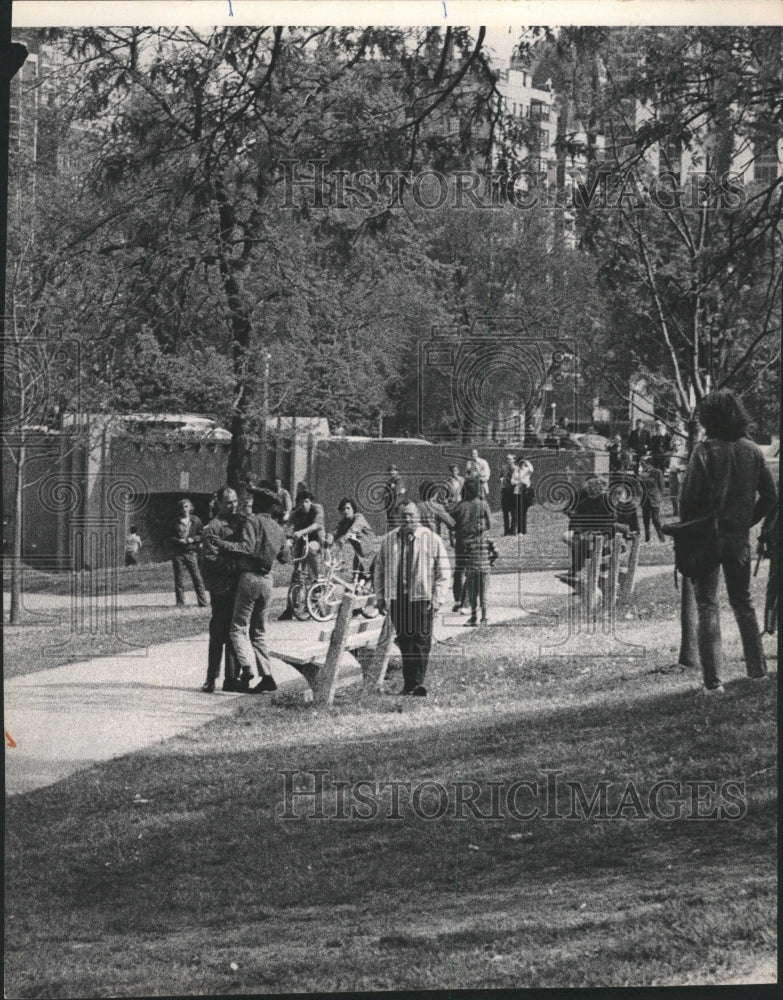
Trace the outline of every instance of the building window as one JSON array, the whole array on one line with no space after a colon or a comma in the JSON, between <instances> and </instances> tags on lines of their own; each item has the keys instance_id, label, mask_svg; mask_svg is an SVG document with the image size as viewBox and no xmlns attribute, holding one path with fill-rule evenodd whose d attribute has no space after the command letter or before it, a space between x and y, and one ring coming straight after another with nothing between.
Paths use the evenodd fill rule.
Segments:
<instances>
[{"instance_id":1,"label":"building window","mask_svg":"<svg viewBox=\"0 0 783 1000\"><path fill-rule=\"evenodd\" d=\"M754 143L753 179L756 183L771 184L776 180L780 172L780 163L778 159L775 138L765 138Z\"/></svg>"}]
</instances>

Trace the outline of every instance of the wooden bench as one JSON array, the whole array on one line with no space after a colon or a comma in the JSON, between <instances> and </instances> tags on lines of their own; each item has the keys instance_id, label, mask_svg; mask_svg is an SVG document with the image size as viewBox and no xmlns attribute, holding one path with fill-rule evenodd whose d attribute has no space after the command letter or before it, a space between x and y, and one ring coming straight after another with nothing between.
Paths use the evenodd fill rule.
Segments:
<instances>
[{"instance_id":1,"label":"wooden bench","mask_svg":"<svg viewBox=\"0 0 783 1000\"><path fill-rule=\"evenodd\" d=\"M609 541L609 564L605 590L602 593L603 599L600 603L596 601L596 594L600 592L599 584L601 564L603 556L603 536L598 532L593 538L593 543L583 566L584 583L581 593L581 604L588 618L595 617L600 606L613 607L617 604L627 604L633 594L641 540L638 533L629 536L630 545L627 564L623 571L621 557L622 535L616 534Z\"/></svg>"},{"instance_id":2,"label":"wooden bench","mask_svg":"<svg viewBox=\"0 0 783 1000\"><path fill-rule=\"evenodd\" d=\"M346 666L352 666L351 680L360 673L363 681L364 677L361 665L353 654L360 649L375 646L390 630L387 618L353 620L353 611L375 598L371 595L354 596L351 592L347 592L342 599L333 627L322 630L317 641L300 644L290 651L274 652L276 658L295 667L303 676L313 691L313 704L331 706L337 690L346 684ZM387 652L384 668L384 675L389 656ZM376 656L370 673L375 671ZM391 639L387 642L390 650Z\"/></svg>"}]
</instances>

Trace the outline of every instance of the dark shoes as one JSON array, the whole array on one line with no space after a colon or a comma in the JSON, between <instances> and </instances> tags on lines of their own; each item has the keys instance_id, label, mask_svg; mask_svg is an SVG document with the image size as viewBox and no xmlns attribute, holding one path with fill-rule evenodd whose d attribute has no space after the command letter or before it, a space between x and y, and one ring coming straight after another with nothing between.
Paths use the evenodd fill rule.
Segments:
<instances>
[{"instance_id":1,"label":"dark shoes","mask_svg":"<svg viewBox=\"0 0 783 1000\"><path fill-rule=\"evenodd\" d=\"M250 692L250 682L253 676L249 674L240 677L236 682L235 690L244 693Z\"/></svg>"},{"instance_id":2,"label":"dark shoes","mask_svg":"<svg viewBox=\"0 0 783 1000\"><path fill-rule=\"evenodd\" d=\"M204 693L214 693L215 689L215 684L212 680L207 680L202 686L200 690Z\"/></svg>"},{"instance_id":3,"label":"dark shoes","mask_svg":"<svg viewBox=\"0 0 783 1000\"><path fill-rule=\"evenodd\" d=\"M477 620L474 614L464 623L464 627L477 627Z\"/></svg>"},{"instance_id":4,"label":"dark shoes","mask_svg":"<svg viewBox=\"0 0 783 1000\"><path fill-rule=\"evenodd\" d=\"M398 693L402 696L408 696L425 697L427 694L426 688L421 685L417 685L411 688L406 686Z\"/></svg>"},{"instance_id":5,"label":"dark shoes","mask_svg":"<svg viewBox=\"0 0 783 1000\"><path fill-rule=\"evenodd\" d=\"M255 693L271 692L277 690L277 685L272 676L268 674L263 676L260 682L252 688L252 692Z\"/></svg>"},{"instance_id":6,"label":"dark shoes","mask_svg":"<svg viewBox=\"0 0 783 1000\"><path fill-rule=\"evenodd\" d=\"M278 617L277 621L289 621L294 619L293 611L290 607L286 607L286 608Z\"/></svg>"},{"instance_id":7,"label":"dark shoes","mask_svg":"<svg viewBox=\"0 0 783 1000\"><path fill-rule=\"evenodd\" d=\"M239 685L239 681L235 678L223 680L222 689L225 692L237 692L240 690Z\"/></svg>"}]
</instances>

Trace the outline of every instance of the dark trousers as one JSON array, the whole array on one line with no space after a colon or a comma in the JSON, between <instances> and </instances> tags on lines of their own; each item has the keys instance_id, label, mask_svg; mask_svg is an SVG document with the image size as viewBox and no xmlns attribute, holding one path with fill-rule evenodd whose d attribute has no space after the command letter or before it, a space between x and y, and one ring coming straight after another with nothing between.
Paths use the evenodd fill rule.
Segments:
<instances>
[{"instance_id":1,"label":"dark trousers","mask_svg":"<svg viewBox=\"0 0 783 1000\"><path fill-rule=\"evenodd\" d=\"M664 541L665 537L661 529L660 514L660 506L651 504L646 500L642 502L642 515L646 541L650 542L650 521L656 530L659 541Z\"/></svg>"},{"instance_id":2,"label":"dark trousers","mask_svg":"<svg viewBox=\"0 0 783 1000\"><path fill-rule=\"evenodd\" d=\"M721 683L719 674L723 664L723 657L717 593L721 566L729 599L741 637L748 676L759 677L767 671L756 614L752 604L750 592L751 556L748 536L722 538L720 542L721 565L708 575L692 579L698 614L698 645L703 670L705 687L712 688Z\"/></svg>"},{"instance_id":3,"label":"dark trousers","mask_svg":"<svg viewBox=\"0 0 783 1000\"><path fill-rule=\"evenodd\" d=\"M194 551L173 556L172 561L174 574L176 603L179 607L185 604L185 569L189 573L195 590L199 606L207 606L207 596L198 564L198 556Z\"/></svg>"},{"instance_id":4,"label":"dark trousers","mask_svg":"<svg viewBox=\"0 0 783 1000\"><path fill-rule=\"evenodd\" d=\"M469 569L467 576L467 590L469 597L471 610L473 618L475 618L478 606L480 605L482 618L487 618L487 597L489 586L490 572L487 570Z\"/></svg>"},{"instance_id":5,"label":"dark trousers","mask_svg":"<svg viewBox=\"0 0 783 1000\"><path fill-rule=\"evenodd\" d=\"M417 685L423 685L432 641L433 614L432 605L429 601L413 600L415 601L392 601L390 605L390 615L397 637L397 643L401 651L404 689L411 692Z\"/></svg>"},{"instance_id":6,"label":"dark trousers","mask_svg":"<svg viewBox=\"0 0 783 1000\"><path fill-rule=\"evenodd\" d=\"M127 567L134 566L138 565L138 561L137 556L130 552L125 552L125 566Z\"/></svg>"},{"instance_id":7,"label":"dark trousers","mask_svg":"<svg viewBox=\"0 0 783 1000\"><path fill-rule=\"evenodd\" d=\"M516 534L527 534L527 515L530 504L528 499L529 493L529 489L526 485L522 484L519 493L515 495L516 505Z\"/></svg>"},{"instance_id":8,"label":"dark trousers","mask_svg":"<svg viewBox=\"0 0 783 1000\"><path fill-rule=\"evenodd\" d=\"M238 667L234 650L231 644L229 634L234 607L235 595L233 591L226 594L210 594L212 614L209 625L209 638L207 680L215 683L220 673L221 662L225 648L225 661L224 680L228 682L236 680L238 673Z\"/></svg>"},{"instance_id":9,"label":"dark trousers","mask_svg":"<svg viewBox=\"0 0 783 1000\"><path fill-rule=\"evenodd\" d=\"M516 496L512 488L501 488L501 507L503 519L503 525L504 535L515 534L517 521L516 514Z\"/></svg>"},{"instance_id":10,"label":"dark trousers","mask_svg":"<svg viewBox=\"0 0 783 1000\"><path fill-rule=\"evenodd\" d=\"M769 561L769 574L766 592L765 609L765 631L769 634L774 634L777 626L778 596L779 581L778 576L778 558L777 537L775 536L772 542L773 546Z\"/></svg>"},{"instance_id":11,"label":"dark trousers","mask_svg":"<svg viewBox=\"0 0 783 1000\"><path fill-rule=\"evenodd\" d=\"M452 589L454 604L464 605L466 598L467 570L467 554L464 542L457 541L455 545L455 558Z\"/></svg>"}]
</instances>

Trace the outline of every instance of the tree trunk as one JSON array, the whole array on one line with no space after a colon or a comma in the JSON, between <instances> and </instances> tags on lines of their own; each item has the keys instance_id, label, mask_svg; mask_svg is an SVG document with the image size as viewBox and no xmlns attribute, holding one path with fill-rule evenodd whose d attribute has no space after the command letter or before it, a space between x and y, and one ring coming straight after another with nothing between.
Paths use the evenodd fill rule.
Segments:
<instances>
[{"instance_id":1,"label":"tree trunk","mask_svg":"<svg viewBox=\"0 0 783 1000\"><path fill-rule=\"evenodd\" d=\"M233 205L229 201L222 183L218 180L215 184L215 193L218 209L220 228L220 241L219 266L229 312L229 323L232 336L232 356L235 381L235 403L231 423L232 438L226 474L227 483L235 489L241 489L253 465L247 431L247 412L250 393L247 372L247 354L250 347L252 327L248 313L235 272L237 265L230 259L231 249L227 244L236 223Z\"/></svg>"},{"instance_id":2,"label":"tree trunk","mask_svg":"<svg viewBox=\"0 0 783 1000\"><path fill-rule=\"evenodd\" d=\"M14 488L13 538L12 545L11 574L11 596L9 616L10 625L18 624L21 618L22 600L22 503L24 482L25 446L21 444L17 455L16 472Z\"/></svg>"}]
</instances>

